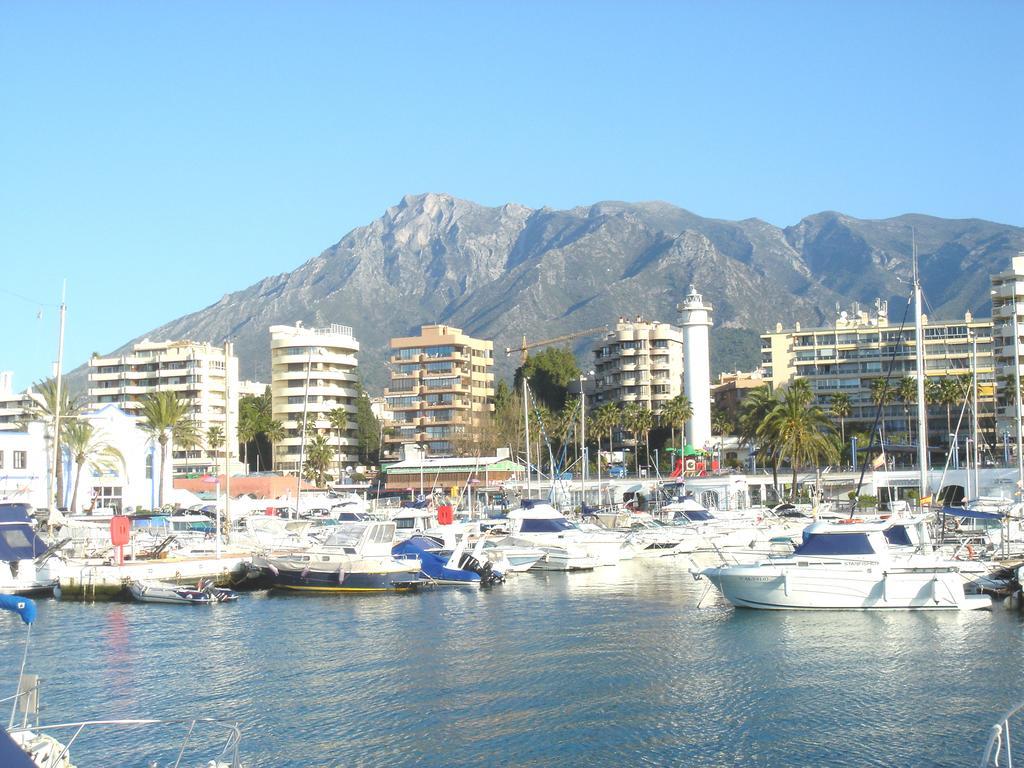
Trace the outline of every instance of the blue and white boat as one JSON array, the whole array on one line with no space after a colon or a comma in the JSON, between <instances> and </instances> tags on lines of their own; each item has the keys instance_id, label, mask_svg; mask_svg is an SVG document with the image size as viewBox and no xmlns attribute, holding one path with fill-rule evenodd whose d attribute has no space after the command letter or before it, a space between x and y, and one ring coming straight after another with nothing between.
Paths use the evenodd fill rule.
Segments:
<instances>
[{"instance_id":1,"label":"blue and white boat","mask_svg":"<svg viewBox=\"0 0 1024 768\"><path fill-rule=\"evenodd\" d=\"M465 550L465 540L453 549L445 549L442 540L424 535L415 535L397 544L392 549L392 554L398 558L412 557L421 561L420 575L432 583L447 585L490 585L504 581L504 575L498 571L487 561L482 562Z\"/></svg>"},{"instance_id":2,"label":"blue and white boat","mask_svg":"<svg viewBox=\"0 0 1024 768\"><path fill-rule=\"evenodd\" d=\"M342 523L335 527L323 544L313 546L306 550L277 556L271 555L254 556L252 564L271 587L299 591L334 592L373 592L416 589L421 583L419 576L421 565L417 558L397 559L391 553L396 525L392 522Z\"/></svg>"}]
</instances>

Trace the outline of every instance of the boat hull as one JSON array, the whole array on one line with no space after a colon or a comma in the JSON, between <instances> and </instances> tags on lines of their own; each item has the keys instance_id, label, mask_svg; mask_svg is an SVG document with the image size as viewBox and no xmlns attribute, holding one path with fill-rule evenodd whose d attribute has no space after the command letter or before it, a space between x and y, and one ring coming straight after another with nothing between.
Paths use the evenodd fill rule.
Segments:
<instances>
[{"instance_id":1,"label":"boat hull","mask_svg":"<svg viewBox=\"0 0 1024 768\"><path fill-rule=\"evenodd\" d=\"M935 569L930 571L891 569L887 570L877 566L854 566L837 569L809 567L771 567L738 565L722 568L706 569L703 573L717 586L728 601L738 607L771 610L969 610L991 607L991 599L983 595L965 595L962 576L954 570Z\"/></svg>"},{"instance_id":2,"label":"boat hull","mask_svg":"<svg viewBox=\"0 0 1024 768\"><path fill-rule=\"evenodd\" d=\"M417 588L420 584L418 577L419 569L396 571L376 571L356 572L340 574L336 569L328 572L309 570L298 570L277 568L277 573L266 567L261 569L271 588L299 591L322 592L368 592L405 591Z\"/></svg>"}]
</instances>

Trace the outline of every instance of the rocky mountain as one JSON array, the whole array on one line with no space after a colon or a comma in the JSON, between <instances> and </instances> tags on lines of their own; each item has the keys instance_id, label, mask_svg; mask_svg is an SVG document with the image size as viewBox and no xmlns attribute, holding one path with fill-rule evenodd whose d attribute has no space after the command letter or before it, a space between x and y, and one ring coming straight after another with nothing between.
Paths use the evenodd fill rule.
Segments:
<instances>
[{"instance_id":1,"label":"rocky mountain","mask_svg":"<svg viewBox=\"0 0 1024 768\"><path fill-rule=\"evenodd\" d=\"M703 218L670 204L605 202L569 210L531 209L511 203L494 209L439 193L407 196L378 219L345 235L339 242L293 271L273 276L224 297L214 305L172 321L143 335L151 339L189 338L217 343L233 338L245 374L269 378L269 325L302 320L308 327L339 323L352 326L362 348L360 367L367 386L377 391L388 378L384 365L389 337L415 334L422 323L443 322L495 342L497 373L508 376L517 361L502 354L505 347L613 323L619 315L677 322L676 306L692 283L714 306L715 328L737 329L734 334L712 332L713 358L717 338L752 336L776 325L831 323L837 304L870 303L877 297L890 300L890 315L899 321L909 288L913 230L930 315L953 318L968 308L981 317L990 314L988 283L990 273L1008 268L1009 257L1024 249L1024 229L980 220L948 220L914 214L883 220L859 220L834 212L818 213L785 230L756 219L729 221ZM718 368L757 365L756 345L747 344L752 360L718 360ZM593 339L582 338L574 345L584 357Z\"/></svg>"}]
</instances>

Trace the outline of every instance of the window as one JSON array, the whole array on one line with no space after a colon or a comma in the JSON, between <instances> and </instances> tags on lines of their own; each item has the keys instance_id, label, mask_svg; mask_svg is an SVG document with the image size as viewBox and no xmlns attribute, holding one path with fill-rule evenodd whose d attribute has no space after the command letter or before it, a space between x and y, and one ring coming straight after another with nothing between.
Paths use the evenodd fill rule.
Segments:
<instances>
[{"instance_id":1,"label":"window","mask_svg":"<svg viewBox=\"0 0 1024 768\"><path fill-rule=\"evenodd\" d=\"M13 469L25 469L27 465L27 456L26 451L13 451Z\"/></svg>"},{"instance_id":2,"label":"window","mask_svg":"<svg viewBox=\"0 0 1024 768\"><path fill-rule=\"evenodd\" d=\"M4 455L3 451L0 451L0 469L4 469Z\"/></svg>"}]
</instances>

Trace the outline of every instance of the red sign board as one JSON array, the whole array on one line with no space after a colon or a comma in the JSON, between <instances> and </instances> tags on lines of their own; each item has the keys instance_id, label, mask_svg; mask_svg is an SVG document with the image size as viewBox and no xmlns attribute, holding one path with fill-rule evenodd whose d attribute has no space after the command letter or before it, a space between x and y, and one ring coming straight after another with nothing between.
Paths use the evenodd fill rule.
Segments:
<instances>
[{"instance_id":1,"label":"red sign board","mask_svg":"<svg viewBox=\"0 0 1024 768\"><path fill-rule=\"evenodd\" d=\"M116 546L122 546L130 542L130 534L131 524L130 519L126 516L112 516L110 523L110 531L112 544Z\"/></svg>"}]
</instances>

